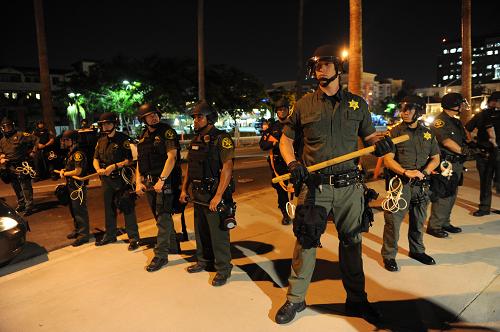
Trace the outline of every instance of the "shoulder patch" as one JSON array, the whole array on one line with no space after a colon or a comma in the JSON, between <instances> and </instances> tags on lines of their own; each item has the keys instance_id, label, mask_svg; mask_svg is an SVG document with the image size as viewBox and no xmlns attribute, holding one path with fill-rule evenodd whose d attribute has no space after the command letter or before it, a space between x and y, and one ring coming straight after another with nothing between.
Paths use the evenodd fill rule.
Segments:
<instances>
[{"instance_id":1,"label":"shoulder patch","mask_svg":"<svg viewBox=\"0 0 500 332\"><path fill-rule=\"evenodd\" d=\"M444 121L440 119L437 119L434 123L434 127L436 128L440 128L444 126Z\"/></svg>"},{"instance_id":2,"label":"shoulder patch","mask_svg":"<svg viewBox=\"0 0 500 332\"><path fill-rule=\"evenodd\" d=\"M74 156L74 160L77 161L81 161L83 159L83 155L79 152L75 152Z\"/></svg>"},{"instance_id":3,"label":"shoulder patch","mask_svg":"<svg viewBox=\"0 0 500 332\"><path fill-rule=\"evenodd\" d=\"M130 142L127 140L126 139L123 143L123 147L126 149L130 149Z\"/></svg>"},{"instance_id":4,"label":"shoulder patch","mask_svg":"<svg viewBox=\"0 0 500 332\"><path fill-rule=\"evenodd\" d=\"M226 149L230 149L234 147L234 145L230 137L224 137L221 142L222 147Z\"/></svg>"},{"instance_id":5,"label":"shoulder patch","mask_svg":"<svg viewBox=\"0 0 500 332\"><path fill-rule=\"evenodd\" d=\"M23 136L30 136L30 134L26 132L23 132Z\"/></svg>"},{"instance_id":6,"label":"shoulder patch","mask_svg":"<svg viewBox=\"0 0 500 332\"><path fill-rule=\"evenodd\" d=\"M165 133L165 137L166 139L170 139L170 140L175 138L176 133L175 132L173 129L168 129Z\"/></svg>"}]
</instances>

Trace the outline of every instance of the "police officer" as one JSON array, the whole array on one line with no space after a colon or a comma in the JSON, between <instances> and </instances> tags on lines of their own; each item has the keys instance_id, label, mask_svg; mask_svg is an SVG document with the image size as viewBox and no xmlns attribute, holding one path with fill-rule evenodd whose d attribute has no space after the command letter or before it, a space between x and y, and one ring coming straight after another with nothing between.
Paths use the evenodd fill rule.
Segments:
<instances>
[{"instance_id":1,"label":"police officer","mask_svg":"<svg viewBox=\"0 0 500 332\"><path fill-rule=\"evenodd\" d=\"M193 109L191 115L194 120L194 127L196 134L190 144L188 154L188 169L184 178L180 199L183 203L187 202L188 185L192 184L192 191L194 200L199 202L208 203L209 207L194 203L194 222L196 241L196 254L197 262L186 269L190 273L197 273L213 266L217 272L212 282L212 286L220 286L225 284L230 276L232 269L230 247L230 231L223 226L221 217L217 211L217 207L222 200L227 204L232 204L232 192L235 185L231 185L234 154L235 146L229 134L216 128L214 125L217 121L218 116L216 111L205 101L201 101Z\"/></svg>"},{"instance_id":2,"label":"police officer","mask_svg":"<svg viewBox=\"0 0 500 332\"><path fill-rule=\"evenodd\" d=\"M88 119L81 119L81 127L78 131L79 136L78 139L78 145L79 149L83 152L88 160L92 160L95 152L95 148L98 140L98 133L94 126L90 126ZM93 163L87 163L87 168L86 172L90 173L94 171L93 167Z\"/></svg>"},{"instance_id":3,"label":"police officer","mask_svg":"<svg viewBox=\"0 0 500 332\"><path fill-rule=\"evenodd\" d=\"M41 120L37 122L36 127L32 134L38 138L37 152L36 156L34 160L35 166L37 173L36 179L44 178L47 174L52 175L53 174L54 166L53 160L57 157L55 153L54 145L55 139L55 134L51 130L47 129L44 122Z\"/></svg>"},{"instance_id":4,"label":"police officer","mask_svg":"<svg viewBox=\"0 0 500 332\"><path fill-rule=\"evenodd\" d=\"M391 209L384 212L385 223L383 237L383 244L381 252L385 268L390 271L398 271L398 266L395 259L398 249L398 243L400 227L405 215L409 213L409 224L408 237L410 250L409 256L424 264L431 265L435 264L434 259L426 254L423 242L423 227L427 214L427 207L429 202L428 191L428 176L439 164L440 160L438 144L430 129L417 120L425 113L425 102L422 98L413 95L404 97L400 105L399 110L402 122L390 130L391 137L397 137L406 134L410 136L409 140L398 145L393 152L384 155L384 163L390 174L386 181L397 176L400 181L392 180L401 185L402 194L400 202L401 206L391 206Z\"/></svg>"},{"instance_id":5,"label":"police officer","mask_svg":"<svg viewBox=\"0 0 500 332\"><path fill-rule=\"evenodd\" d=\"M27 162L35 156L37 143L38 141L36 137L26 132L19 131L15 129L14 122L5 116L0 123L1 129L4 137L0 139L0 166L3 177L6 181L10 183L16 195L17 201L16 211L28 215L32 213L33 205L33 195L32 180L36 175L36 173Z\"/></svg>"},{"instance_id":6,"label":"police officer","mask_svg":"<svg viewBox=\"0 0 500 332\"><path fill-rule=\"evenodd\" d=\"M278 176L287 173L287 166L281 155L279 148L279 141L282 134L284 121L286 120L289 114L289 110L290 106L287 98L283 97L276 102L274 106L279 120L272 123L267 129L263 131L259 144L261 149L265 151L269 151L268 161L272 171L272 176ZM289 202L288 181L272 184L278 195L278 207L282 214L282 224L287 225L291 223L291 219L287 212L287 203Z\"/></svg>"},{"instance_id":7,"label":"police officer","mask_svg":"<svg viewBox=\"0 0 500 332\"><path fill-rule=\"evenodd\" d=\"M500 153L498 153L498 147L500 143L500 107L498 107L498 99L500 99L500 92L498 91L491 94L488 99L488 107L477 114L467 123L465 127L467 131L471 133L477 129L477 143L479 147L490 152L478 157L476 161L476 166L479 174L480 182L480 198L479 209L473 212L474 216L479 217L490 214L492 194L491 190L494 173L497 177L500 173ZM500 190L497 185L497 194Z\"/></svg>"},{"instance_id":8,"label":"police officer","mask_svg":"<svg viewBox=\"0 0 500 332\"><path fill-rule=\"evenodd\" d=\"M173 206L173 188L176 183L180 183L181 177L179 165L180 159L180 146L176 132L167 124L160 122L161 112L151 104L144 104L138 108L138 119L145 124L146 128L140 137L138 145L138 164L136 170L136 194L141 195L146 194L148 202L155 217L158 230L157 241L154 251L155 256L146 268L148 272L155 272L168 263L168 255L171 241L175 239L175 231L172 218Z\"/></svg>"},{"instance_id":9,"label":"police officer","mask_svg":"<svg viewBox=\"0 0 500 332\"><path fill-rule=\"evenodd\" d=\"M99 129L102 135L97 144L94 152L93 165L101 180L104 199L105 217L106 232L102 239L94 244L100 246L116 242L117 222L117 207L121 208L124 215L125 223L125 227L129 240L128 250L132 251L139 248L139 235L134 201L130 196L130 185L125 182L121 170L126 166L130 165L133 161L130 145L130 137L116 130L119 121L116 114L111 112L102 113L98 122Z\"/></svg>"},{"instance_id":10,"label":"police officer","mask_svg":"<svg viewBox=\"0 0 500 332\"><path fill-rule=\"evenodd\" d=\"M466 141L466 133L464 127L457 116L460 114L461 110L469 105L460 93L449 93L443 96L441 103L443 110L436 118L432 126L432 130L438 142L441 153L441 160L449 162L452 166L452 170L457 176L459 180L462 177L463 163L477 154L477 150L469 147ZM460 233L463 229L453 226L450 222L451 211L456 199L458 189L458 185L454 190L453 194L447 197L438 197L436 201L431 203L431 214L427 229L427 233L435 237L442 238L448 237L448 233Z\"/></svg>"},{"instance_id":11,"label":"police officer","mask_svg":"<svg viewBox=\"0 0 500 332\"><path fill-rule=\"evenodd\" d=\"M90 237L89 228L89 219L87 205L87 181L74 180L73 176L82 177L86 175L87 161L85 154L79 149L77 144L78 140L78 132L74 130L66 130L63 134L61 140L63 148L68 150L68 154L64 162L64 168L59 172L61 178L66 178L68 191L70 195L70 212L73 218L74 224L74 229L71 233L67 235L67 239L76 239L71 245L76 247L89 242Z\"/></svg>"},{"instance_id":12,"label":"police officer","mask_svg":"<svg viewBox=\"0 0 500 332\"><path fill-rule=\"evenodd\" d=\"M366 143L376 145L376 155L380 156L392 151L392 140L387 137L380 139L372 123L368 105L362 97L341 89L340 80L343 62L336 47L332 45L323 45L316 49L308 64L308 76L317 78L319 86L314 93L307 94L296 103L294 110L286 122L280 142L281 153L288 166L295 192L299 193L298 202L294 222L294 232L297 238L292 259L292 266L286 303L276 313L276 323L283 324L289 322L306 307L305 297L314 270L319 239L315 237L318 229L325 230L328 214L332 214L339 236L339 258L343 284L347 293L346 308L349 314L363 317L372 322L380 321L380 315L367 300L362 259L361 235L364 192L355 160L347 161L324 169L315 175L309 174L307 167L357 150L358 136ZM293 144L297 132L303 132L303 144L302 163L295 159Z\"/></svg>"}]
</instances>

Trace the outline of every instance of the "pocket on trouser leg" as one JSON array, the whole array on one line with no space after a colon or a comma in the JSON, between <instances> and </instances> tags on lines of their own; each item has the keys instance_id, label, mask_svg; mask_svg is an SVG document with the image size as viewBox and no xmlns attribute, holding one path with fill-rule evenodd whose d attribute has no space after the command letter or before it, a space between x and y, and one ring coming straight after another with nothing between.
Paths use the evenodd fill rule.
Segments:
<instances>
[{"instance_id":1,"label":"pocket on trouser leg","mask_svg":"<svg viewBox=\"0 0 500 332\"><path fill-rule=\"evenodd\" d=\"M327 222L327 212L324 207L317 205L299 205L296 209L293 224L293 230L296 237L303 249L309 249L315 247L321 247L320 238L325 231Z\"/></svg>"}]
</instances>

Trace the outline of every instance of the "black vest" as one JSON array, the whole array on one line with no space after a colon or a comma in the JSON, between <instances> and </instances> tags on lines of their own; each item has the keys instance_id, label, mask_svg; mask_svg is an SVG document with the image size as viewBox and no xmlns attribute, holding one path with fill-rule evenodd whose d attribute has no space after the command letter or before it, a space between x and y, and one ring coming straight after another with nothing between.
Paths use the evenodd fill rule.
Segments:
<instances>
[{"instance_id":1,"label":"black vest","mask_svg":"<svg viewBox=\"0 0 500 332\"><path fill-rule=\"evenodd\" d=\"M188 160L189 170L189 176L191 180L218 179L222 168L222 162L221 162L217 145L220 135L225 132L213 127L208 133L202 136L199 133L191 142L189 148L189 156Z\"/></svg>"},{"instance_id":2,"label":"black vest","mask_svg":"<svg viewBox=\"0 0 500 332\"><path fill-rule=\"evenodd\" d=\"M42 144L46 144L50 139L49 131L46 129L45 128L40 130L39 128L36 128L33 134L39 138L39 143Z\"/></svg>"},{"instance_id":3,"label":"black vest","mask_svg":"<svg viewBox=\"0 0 500 332\"><path fill-rule=\"evenodd\" d=\"M170 129L172 129L168 124L161 123L155 131L151 133L146 129L141 136L137 146L138 152L138 161L140 173L144 175L160 176L167 159L165 132Z\"/></svg>"}]
</instances>

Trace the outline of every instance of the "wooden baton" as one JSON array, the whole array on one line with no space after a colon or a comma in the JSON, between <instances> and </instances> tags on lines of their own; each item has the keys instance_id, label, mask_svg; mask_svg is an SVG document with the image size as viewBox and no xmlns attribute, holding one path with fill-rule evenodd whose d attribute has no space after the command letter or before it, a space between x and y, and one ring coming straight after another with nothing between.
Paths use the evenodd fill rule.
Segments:
<instances>
[{"instance_id":1,"label":"wooden baton","mask_svg":"<svg viewBox=\"0 0 500 332\"><path fill-rule=\"evenodd\" d=\"M369 154L375 151L375 146L373 145L344 155L319 163L307 167L308 172L314 172L327 167L347 161L356 158ZM405 134L392 139L393 144L398 144L409 140L409 135ZM276 177L272 179L272 183L278 183L281 181L289 180L292 174L288 173L283 175Z\"/></svg>"}]
</instances>

